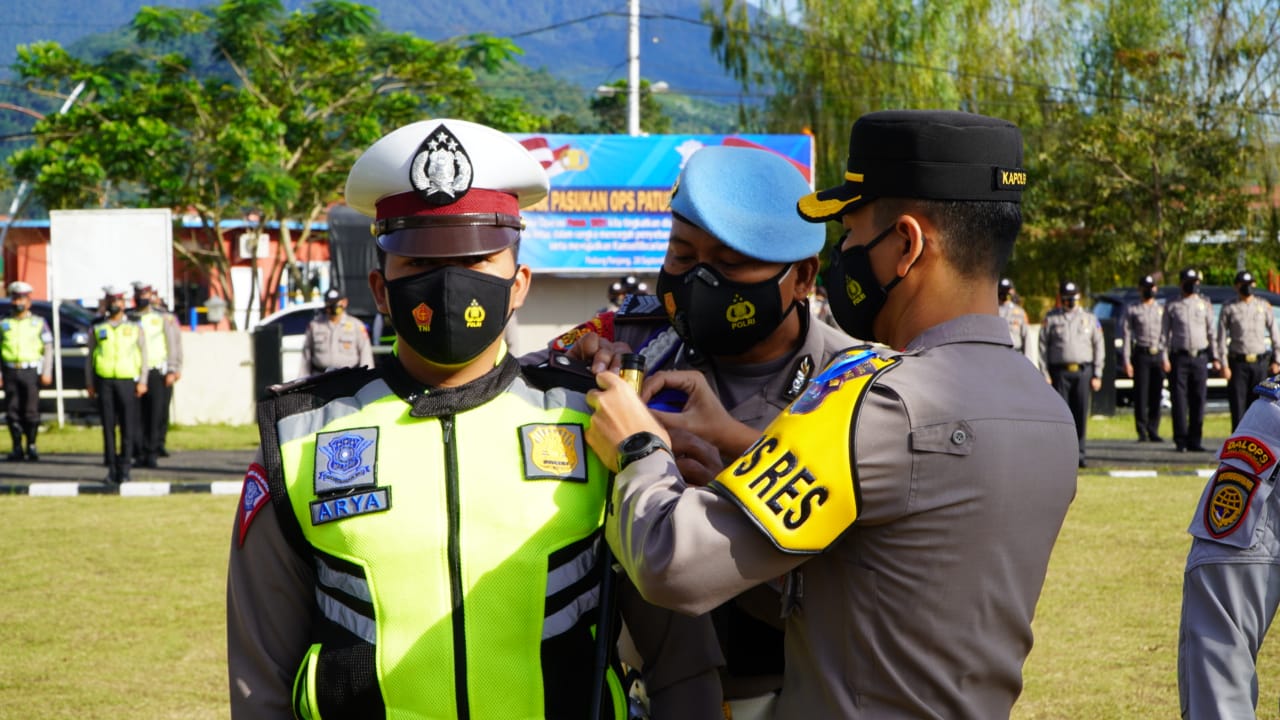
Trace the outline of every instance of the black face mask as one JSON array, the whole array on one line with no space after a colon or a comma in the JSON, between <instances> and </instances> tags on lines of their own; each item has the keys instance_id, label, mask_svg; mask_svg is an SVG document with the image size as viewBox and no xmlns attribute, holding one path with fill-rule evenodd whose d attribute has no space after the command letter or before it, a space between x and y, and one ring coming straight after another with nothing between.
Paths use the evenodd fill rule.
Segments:
<instances>
[{"instance_id":1,"label":"black face mask","mask_svg":"<svg viewBox=\"0 0 1280 720\"><path fill-rule=\"evenodd\" d=\"M442 266L423 273L386 282L391 321L400 339L423 358L437 365L461 365L475 358L502 335L507 321L510 292L516 276L502 278L455 266Z\"/></svg>"},{"instance_id":2,"label":"black face mask","mask_svg":"<svg viewBox=\"0 0 1280 720\"><path fill-rule=\"evenodd\" d=\"M1188 295L1197 293L1199 285L1199 283L1195 281L1186 281L1181 284L1182 291Z\"/></svg>"},{"instance_id":3,"label":"black face mask","mask_svg":"<svg viewBox=\"0 0 1280 720\"><path fill-rule=\"evenodd\" d=\"M1075 308L1078 304L1078 299L1074 296L1069 296L1062 299L1065 308L1069 310Z\"/></svg>"},{"instance_id":4,"label":"black face mask","mask_svg":"<svg viewBox=\"0 0 1280 720\"><path fill-rule=\"evenodd\" d=\"M891 225L865 245L852 247L842 253L839 249L843 239L833 247L831 261L824 277L832 317L845 332L860 340L877 340L873 328L874 320L886 302L888 293L902 278L896 277L885 286L881 286L875 276L868 253L894 229Z\"/></svg>"},{"instance_id":5,"label":"black face mask","mask_svg":"<svg viewBox=\"0 0 1280 720\"><path fill-rule=\"evenodd\" d=\"M1239 294L1243 297L1248 298L1252 293L1252 287L1248 285L1239 286Z\"/></svg>"},{"instance_id":6,"label":"black face mask","mask_svg":"<svg viewBox=\"0 0 1280 720\"><path fill-rule=\"evenodd\" d=\"M1150 299L1154 298L1155 294L1155 288L1142 287L1141 290L1141 295L1143 299Z\"/></svg>"},{"instance_id":7,"label":"black face mask","mask_svg":"<svg viewBox=\"0 0 1280 720\"><path fill-rule=\"evenodd\" d=\"M774 277L755 283L742 283L729 280L706 264L700 264L683 274L675 275L660 270L657 286L658 295L662 298L674 327L684 342L706 354L722 356L740 355L767 338L777 329L795 306L794 302L783 311L778 286L793 266L788 265Z\"/></svg>"},{"instance_id":8,"label":"black face mask","mask_svg":"<svg viewBox=\"0 0 1280 720\"><path fill-rule=\"evenodd\" d=\"M21 314L27 311L29 307L28 303L24 301L21 302L15 301L12 303L12 307L15 314Z\"/></svg>"},{"instance_id":9,"label":"black face mask","mask_svg":"<svg viewBox=\"0 0 1280 720\"><path fill-rule=\"evenodd\" d=\"M148 298L135 298L135 308L139 310L143 310L149 307L152 301Z\"/></svg>"},{"instance_id":10,"label":"black face mask","mask_svg":"<svg viewBox=\"0 0 1280 720\"><path fill-rule=\"evenodd\" d=\"M325 309L326 313L331 316L335 316L340 315L343 311L343 307L339 304L336 303L332 304L326 304Z\"/></svg>"},{"instance_id":11,"label":"black face mask","mask_svg":"<svg viewBox=\"0 0 1280 720\"><path fill-rule=\"evenodd\" d=\"M109 316L114 316L119 314L123 312L124 308L123 303L110 303L107 307Z\"/></svg>"}]
</instances>

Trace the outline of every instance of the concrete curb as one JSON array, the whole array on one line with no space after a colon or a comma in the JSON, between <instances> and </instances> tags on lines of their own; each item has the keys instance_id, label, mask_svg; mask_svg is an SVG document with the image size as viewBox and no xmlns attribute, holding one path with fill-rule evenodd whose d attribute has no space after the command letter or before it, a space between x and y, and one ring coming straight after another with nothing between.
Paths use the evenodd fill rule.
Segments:
<instances>
[{"instance_id":1,"label":"concrete curb","mask_svg":"<svg viewBox=\"0 0 1280 720\"><path fill-rule=\"evenodd\" d=\"M122 497L158 497L183 494L240 495L243 481L216 481L207 483L131 482L116 487L110 487L102 483L34 482L27 484L0 484L0 495L26 495L34 497L73 497L81 495L118 495Z\"/></svg>"}]
</instances>

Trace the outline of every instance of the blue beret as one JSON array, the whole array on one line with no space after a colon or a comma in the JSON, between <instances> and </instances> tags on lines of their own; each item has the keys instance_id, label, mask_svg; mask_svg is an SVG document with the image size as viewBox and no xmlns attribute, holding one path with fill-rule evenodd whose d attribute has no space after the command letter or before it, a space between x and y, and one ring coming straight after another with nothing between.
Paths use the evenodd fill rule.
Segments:
<instances>
[{"instance_id":1,"label":"blue beret","mask_svg":"<svg viewBox=\"0 0 1280 720\"><path fill-rule=\"evenodd\" d=\"M806 222L795 212L796 200L812 191L799 170L783 157L768 151L736 146L708 146L699 150L689 158L672 191L671 210L684 220L707 232L726 245L750 257L768 262L789 263L819 254L825 242L825 229Z\"/></svg>"}]
</instances>

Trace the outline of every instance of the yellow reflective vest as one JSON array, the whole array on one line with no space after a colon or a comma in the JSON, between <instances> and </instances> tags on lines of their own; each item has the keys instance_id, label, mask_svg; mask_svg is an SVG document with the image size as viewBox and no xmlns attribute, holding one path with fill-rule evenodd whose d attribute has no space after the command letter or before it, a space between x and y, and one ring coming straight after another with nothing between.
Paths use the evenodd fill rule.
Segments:
<instances>
[{"instance_id":1,"label":"yellow reflective vest","mask_svg":"<svg viewBox=\"0 0 1280 720\"><path fill-rule=\"evenodd\" d=\"M33 313L25 318L9 317L0 322L0 360L6 364L25 365L38 362L43 359L46 341L51 340L47 326L43 318Z\"/></svg>"},{"instance_id":2,"label":"yellow reflective vest","mask_svg":"<svg viewBox=\"0 0 1280 720\"><path fill-rule=\"evenodd\" d=\"M137 342L142 329L136 324L126 320L116 325L106 322L101 322L93 326L95 343L92 356L94 372L98 377L109 379L137 379L141 377L143 358Z\"/></svg>"},{"instance_id":3,"label":"yellow reflective vest","mask_svg":"<svg viewBox=\"0 0 1280 720\"><path fill-rule=\"evenodd\" d=\"M608 473L584 441L589 412L581 395L560 390L543 392L526 384L510 356L496 369L490 398L471 408L422 410L423 393L405 389L397 364L390 370L349 369L314 378L260 405L259 421L272 500L287 538L316 571L314 642L299 666L294 689L294 710L299 718L587 718L591 697L601 549ZM626 700L615 672L608 672L604 718L625 719Z\"/></svg>"},{"instance_id":4,"label":"yellow reflective vest","mask_svg":"<svg viewBox=\"0 0 1280 720\"><path fill-rule=\"evenodd\" d=\"M147 352L151 367L164 367L168 356L168 345L165 327L167 315L154 309L136 314L135 320L141 327L146 340Z\"/></svg>"}]
</instances>

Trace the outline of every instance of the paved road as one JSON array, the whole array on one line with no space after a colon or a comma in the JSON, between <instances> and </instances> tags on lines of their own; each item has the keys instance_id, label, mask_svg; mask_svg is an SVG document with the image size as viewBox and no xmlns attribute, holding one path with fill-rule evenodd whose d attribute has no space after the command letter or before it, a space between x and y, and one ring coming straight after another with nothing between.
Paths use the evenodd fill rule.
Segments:
<instances>
[{"instance_id":1,"label":"paved road","mask_svg":"<svg viewBox=\"0 0 1280 720\"><path fill-rule=\"evenodd\" d=\"M134 468L131 473L132 485L124 494L164 494L194 492L237 494L246 469L254 455L254 450L232 451L178 451L158 461L159 468ZM107 473L100 453L86 454L55 454L44 454L38 462L0 461L0 494L34 494L67 495L112 492L104 483Z\"/></svg>"}]
</instances>

